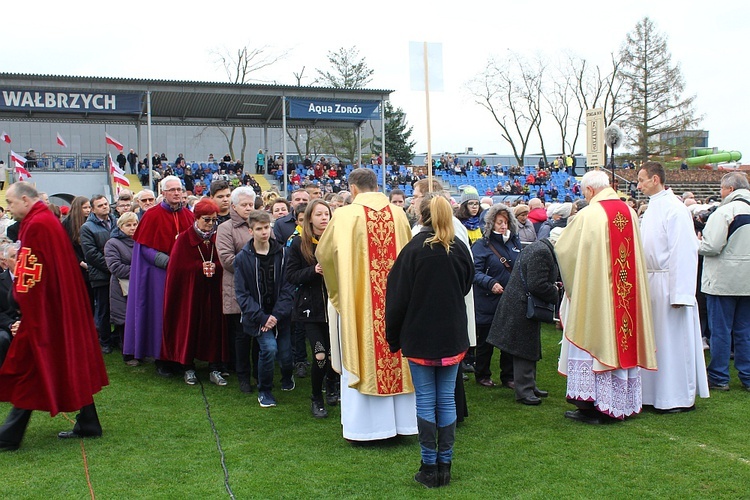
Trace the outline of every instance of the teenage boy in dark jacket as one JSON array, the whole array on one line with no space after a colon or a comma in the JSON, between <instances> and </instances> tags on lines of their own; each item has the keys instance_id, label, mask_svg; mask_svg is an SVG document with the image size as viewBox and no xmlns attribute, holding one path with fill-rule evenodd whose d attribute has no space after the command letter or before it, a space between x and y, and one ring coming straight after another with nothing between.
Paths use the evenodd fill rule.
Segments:
<instances>
[{"instance_id":1,"label":"teenage boy in dark jacket","mask_svg":"<svg viewBox=\"0 0 750 500\"><path fill-rule=\"evenodd\" d=\"M258 403L264 408L276 406L276 401L271 392L273 385L274 360L278 359L281 366L281 389L290 392L294 387L290 324L294 288L286 279L285 249L282 244L271 238L271 217L267 212L255 210L247 217L253 237L235 258L235 287L237 300L241 310L242 334L237 337L236 344L238 377L243 376L249 377L250 365L249 361L251 337L256 337L260 348L258 367Z\"/></svg>"}]
</instances>

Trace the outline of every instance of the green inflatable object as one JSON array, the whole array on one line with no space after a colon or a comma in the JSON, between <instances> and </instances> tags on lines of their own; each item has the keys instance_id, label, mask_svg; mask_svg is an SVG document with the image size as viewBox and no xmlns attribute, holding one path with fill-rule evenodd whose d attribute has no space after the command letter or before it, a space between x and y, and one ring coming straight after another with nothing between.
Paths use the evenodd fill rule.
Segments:
<instances>
[{"instance_id":1,"label":"green inflatable object","mask_svg":"<svg viewBox=\"0 0 750 500\"><path fill-rule=\"evenodd\" d=\"M687 158L686 163L690 166L699 166L711 163L715 163L735 161L739 161L742 157L741 151L718 151L714 152L712 148L703 148L695 151L698 156Z\"/></svg>"}]
</instances>

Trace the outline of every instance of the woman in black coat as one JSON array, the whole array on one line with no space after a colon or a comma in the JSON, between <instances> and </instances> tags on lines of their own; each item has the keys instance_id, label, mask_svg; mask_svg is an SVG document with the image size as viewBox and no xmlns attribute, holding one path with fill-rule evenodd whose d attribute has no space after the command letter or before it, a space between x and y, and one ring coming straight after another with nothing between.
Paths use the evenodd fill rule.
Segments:
<instances>
[{"instance_id":1,"label":"woman in black coat","mask_svg":"<svg viewBox=\"0 0 750 500\"><path fill-rule=\"evenodd\" d=\"M559 271L554 254L553 242L546 238L532 243L522 252L514 267L497 309L488 335L487 342L512 355L515 390L517 401L529 405L537 405L541 403L540 397L547 397L547 392L536 388L536 363L541 357L541 322L526 318L527 304L527 297L521 274L525 280L529 293L544 301L557 304L559 295Z\"/></svg>"},{"instance_id":2,"label":"woman in black coat","mask_svg":"<svg viewBox=\"0 0 750 500\"><path fill-rule=\"evenodd\" d=\"M454 393L458 368L469 347L466 307L464 297L470 291L474 273L471 256L465 244L455 238L452 210L446 199L434 193L430 193L421 201L419 209L423 228L401 251L388 277L386 296L386 338L391 352L401 351L403 356L407 357L415 389L418 433L421 448L422 464L414 479L430 488L449 484L457 415Z\"/></svg>"},{"instance_id":3,"label":"woman in black coat","mask_svg":"<svg viewBox=\"0 0 750 500\"><path fill-rule=\"evenodd\" d=\"M311 372L312 397L311 408L312 415L317 418L325 418L328 414L323 402L322 389L324 378L326 382L326 402L330 405L337 405L339 398L339 375L333 370L330 360L330 342L327 311L328 296L322 273L322 268L314 256L318 240L327 226L332 214L329 205L320 198L308 204L304 214L301 234L292 238L287 260L287 281L296 287L295 297L292 312L292 321L304 324L305 331L315 359Z\"/></svg>"},{"instance_id":4,"label":"woman in black coat","mask_svg":"<svg viewBox=\"0 0 750 500\"><path fill-rule=\"evenodd\" d=\"M88 266L86 262L80 239L80 229L91 213L91 204L88 198L81 196L76 196L72 202L68 216L63 220L62 224L72 243L79 265L89 297L92 310L94 312L94 296L88 273Z\"/></svg>"}]
</instances>

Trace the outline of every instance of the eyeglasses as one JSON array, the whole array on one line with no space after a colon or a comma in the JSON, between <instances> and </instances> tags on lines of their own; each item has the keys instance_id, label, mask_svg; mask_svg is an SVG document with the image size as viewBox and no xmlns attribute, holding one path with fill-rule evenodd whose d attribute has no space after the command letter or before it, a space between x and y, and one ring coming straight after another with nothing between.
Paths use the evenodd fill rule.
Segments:
<instances>
[{"instance_id":1,"label":"eyeglasses","mask_svg":"<svg viewBox=\"0 0 750 500\"><path fill-rule=\"evenodd\" d=\"M139 200L143 202L154 202L155 200L155 198L143 198Z\"/></svg>"},{"instance_id":2,"label":"eyeglasses","mask_svg":"<svg viewBox=\"0 0 750 500\"><path fill-rule=\"evenodd\" d=\"M173 188L169 189L164 189L163 192L181 192L182 190L182 188Z\"/></svg>"},{"instance_id":3,"label":"eyeglasses","mask_svg":"<svg viewBox=\"0 0 750 500\"><path fill-rule=\"evenodd\" d=\"M201 220L206 223L216 224L218 220L218 218L201 217Z\"/></svg>"},{"instance_id":4,"label":"eyeglasses","mask_svg":"<svg viewBox=\"0 0 750 500\"><path fill-rule=\"evenodd\" d=\"M467 203L467 206L479 206L480 204L479 202L475 201L471 201Z\"/></svg>"}]
</instances>

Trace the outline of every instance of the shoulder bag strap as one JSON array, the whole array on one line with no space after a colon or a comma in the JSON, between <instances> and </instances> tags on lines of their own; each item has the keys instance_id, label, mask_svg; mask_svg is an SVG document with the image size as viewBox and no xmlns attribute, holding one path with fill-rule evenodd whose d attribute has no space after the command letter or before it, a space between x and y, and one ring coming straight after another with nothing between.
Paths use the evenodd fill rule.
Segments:
<instances>
[{"instance_id":1,"label":"shoulder bag strap","mask_svg":"<svg viewBox=\"0 0 750 500\"><path fill-rule=\"evenodd\" d=\"M513 271L511 267L508 263L508 259L500 255L498 251L496 250L492 244L492 242L488 240L488 245L495 255L499 258L500 262L504 265L509 272Z\"/></svg>"}]
</instances>

